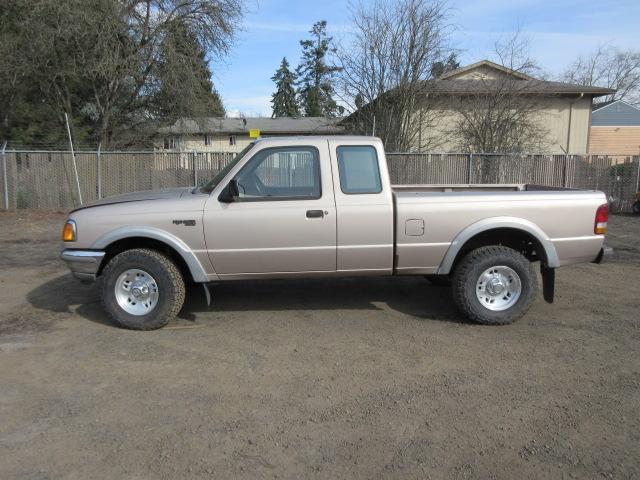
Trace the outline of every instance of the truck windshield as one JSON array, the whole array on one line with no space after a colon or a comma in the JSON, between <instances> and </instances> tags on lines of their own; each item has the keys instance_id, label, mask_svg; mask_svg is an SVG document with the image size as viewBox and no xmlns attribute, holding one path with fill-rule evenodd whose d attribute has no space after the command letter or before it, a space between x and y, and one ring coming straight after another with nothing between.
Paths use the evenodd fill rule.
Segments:
<instances>
[{"instance_id":1,"label":"truck windshield","mask_svg":"<svg viewBox=\"0 0 640 480\"><path fill-rule=\"evenodd\" d=\"M248 145L234 157L232 161L230 162L215 175L214 178L200 188L200 191L204 193L210 193L228 173L249 151L253 147L255 143L253 142Z\"/></svg>"}]
</instances>

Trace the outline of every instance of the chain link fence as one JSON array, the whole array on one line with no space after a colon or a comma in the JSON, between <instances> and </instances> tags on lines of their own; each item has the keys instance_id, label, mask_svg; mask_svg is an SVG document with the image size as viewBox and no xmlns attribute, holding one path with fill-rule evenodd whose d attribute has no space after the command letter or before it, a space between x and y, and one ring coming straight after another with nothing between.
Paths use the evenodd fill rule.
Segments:
<instances>
[{"instance_id":1,"label":"chain link fence","mask_svg":"<svg viewBox=\"0 0 640 480\"><path fill-rule=\"evenodd\" d=\"M148 151L104 152L86 151L76 152L75 161L70 151L44 151L8 150L1 155L0 188L3 209L55 209L64 210L108 196L135 191L198 185L207 182L236 155L228 152L178 152ZM540 155L405 153L388 153L387 157L392 184L477 184L530 183L550 186L601 190L606 193L615 212L630 212L640 187L640 156L596 155Z\"/></svg>"},{"instance_id":2,"label":"chain link fence","mask_svg":"<svg viewBox=\"0 0 640 480\"><path fill-rule=\"evenodd\" d=\"M76 152L75 157L68 151L6 151L0 160L3 167L0 185L4 198L4 208L57 209L68 209L109 196L136 191L198 185L206 182L234 158L234 152L156 152L152 151L100 152Z\"/></svg>"},{"instance_id":3,"label":"chain link fence","mask_svg":"<svg viewBox=\"0 0 640 480\"><path fill-rule=\"evenodd\" d=\"M388 153L387 157L392 183L399 184L535 184L556 187L601 190L608 196L612 212L631 212L640 186L640 156L600 155L567 155L459 154L432 154Z\"/></svg>"}]
</instances>

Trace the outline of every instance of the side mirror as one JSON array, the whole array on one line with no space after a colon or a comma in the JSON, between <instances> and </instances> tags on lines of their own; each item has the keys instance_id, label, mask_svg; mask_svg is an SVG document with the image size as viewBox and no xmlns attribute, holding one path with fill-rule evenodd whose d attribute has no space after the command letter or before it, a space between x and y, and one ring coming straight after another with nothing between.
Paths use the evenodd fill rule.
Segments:
<instances>
[{"instance_id":1,"label":"side mirror","mask_svg":"<svg viewBox=\"0 0 640 480\"><path fill-rule=\"evenodd\" d=\"M219 201L225 203L234 203L239 196L239 191L236 179L232 179L228 184L221 192L218 198Z\"/></svg>"}]
</instances>

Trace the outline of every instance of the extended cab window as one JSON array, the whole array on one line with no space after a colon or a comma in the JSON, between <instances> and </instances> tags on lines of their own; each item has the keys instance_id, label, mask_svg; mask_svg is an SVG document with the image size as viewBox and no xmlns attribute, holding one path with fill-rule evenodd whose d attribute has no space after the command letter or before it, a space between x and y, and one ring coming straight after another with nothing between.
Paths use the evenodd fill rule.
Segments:
<instances>
[{"instance_id":1,"label":"extended cab window","mask_svg":"<svg viewBox=\"0 0 640 480\"><path fill-rule=\"evenodd\" d=\"M236 178L239 192L239 199L246 201L300 199L316 199L321 197L320 169L318 151L312 147L283 147L266 149L257 153L238 174Z\"/></svg>"},{"instance_id":2,"label":"extended cab window","mask_svg":"<svg viewBox=\"0 0 640 480\"><path fill-rule=\"evenodd\" d=\"M382 189L376 149L371 146L341 146L337 148L337 153L341 190L346 194L375 194L380 193Z\"/></svg>"}]
</instances>

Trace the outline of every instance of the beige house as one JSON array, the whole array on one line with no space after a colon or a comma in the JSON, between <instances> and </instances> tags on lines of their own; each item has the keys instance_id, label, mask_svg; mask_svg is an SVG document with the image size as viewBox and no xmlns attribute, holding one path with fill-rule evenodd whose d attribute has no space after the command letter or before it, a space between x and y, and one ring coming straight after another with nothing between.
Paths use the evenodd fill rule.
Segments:
<instances>
[{"instance_id":1,"label":"beige house","mask_svg":"<svg viewBox=\"0 0 640 480\"><path fill-rule=\"evenodd\" d=\"M338 125L339 119L320 117L307 117L293 118L289 117L271 118L233 118L211 117L198 120L185 118L177 120L174 125L159 129L159 140L156 145L157 149L174 151L225 152L239 152L255 139L251 134L263 137L281 136L322 135L344 133L344 128Z\"/></svg>"},{"instance_id":2,"label":"beige house","mask_svg":"<svg viewBox=\"0 0 640 480\"><path fill-rule=\"evenodd\" d=\"M492 89L501 88L507 85L519 94L525 94L535 102L535 116L540 129L543 133L538 150L542 153L563 154L588 154L592 104L594 98L613 93L610 89L543 80L509 69L489 61L484 60L447 73L434 82L434 89L438 97L438 118L430 132L425 132L426 139L431 135L439 135L444 139L440 149L444 151L453 151L459 149L460 141L456 137L457 113L455 109L456 103L462 100L472 102L486 91L490 93ZM510 82L504 82L507 77Z\"/></svg>"},{"instance_id":3,"label":"beige house","mask_svg":"<svg viewBox=\"0 0 640 480\"><path fill-rule=\"evenodd\" d=\"M414 141L413 151L448 152L461 152L466 150L459 131L461 109L471 108L475 105L491 105L491 95L507 95L510 91L536 106L530 109L533 124L539 126L536 145L531 153L572 154L583 154L588 152L592 105L593 98L614 93L610 89L543 80L509 69L489 61L484 60L446 73L437 79L425 82L425 104L430 105L423 110L423 117L428 116L420 133Z\"/></svg>"}]
</instances>

